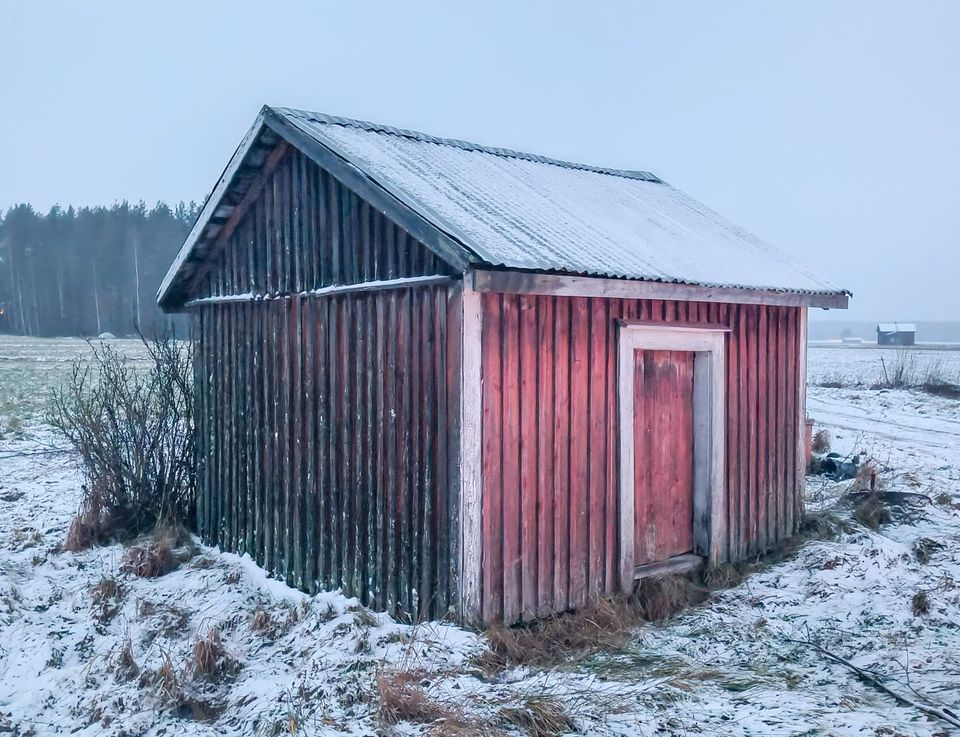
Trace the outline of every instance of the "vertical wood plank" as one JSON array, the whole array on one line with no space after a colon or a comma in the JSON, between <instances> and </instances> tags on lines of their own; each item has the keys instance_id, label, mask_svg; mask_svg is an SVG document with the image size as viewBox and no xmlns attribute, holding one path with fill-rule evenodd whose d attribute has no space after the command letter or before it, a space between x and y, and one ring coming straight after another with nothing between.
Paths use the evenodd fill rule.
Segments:
<instances>
[{"instance_id":1,"label":"vertical wood plank","mask_svg":"<svg viewBox=\"0 0 960 737\"><path fill-rule=\"evenodd\" d=\"M555 298L543 296L537 298L536 340L537 354L537 441L538 445L537 462L537 579L537 615L544 616L553 610L553 588L556 563L554 559L554 511L556 491L554 484L554 461L555 455L554 434L556 422L554 372L556 366L554 314Z\"/></svg>"},{"instance_id":2,"label":"vertical wood plank","mask_svg":"<svg viewBox=\"0 0 960 737\"><path fill-rule=\"evenodd\" d=\"M501 441L503 389L501 347L501 295L485 293L481 296L483 315L481 327L483 392L482 399L482 541L482 611L484 622L494 622L503 620L503 542L501 508L502 481Z\"/></svg>"},{"instance_id":3,"label":"vertical wood plank","mask_svg":"<svg viewBox=\"0 0 960 737\"><path fill-rule=\"evenodd\" d=\"M537 302L535 296L521 295L519 299L519 393L520 459L518 495L520 499L521 617L528 621L535 618L538 604L537 518L538 444L539 428L537 406L538 393L537 332Z\"/></svg>"},{"instance_id":4,"label":"vertical wood plank","mask_svg":"<svg viewBox=\"0 0 960 737\"><path fill-rule=\"evenodd\" d=\"M571 316L572 300L568 298L554 298L554 343L555 349L554 404L554 562L554 588L553 605L558 611L570 607L570 521L571 489L570 462L571 414Z\"/></svg>"},{"instance_id":5,"label":"vertical wood plank","mask_svg":"<svg viewBox=\"0 0 960 737\"><path fill-rule=\"evenodd\" d=\"M521 602L521 580L520 437L519 312L519 296L507 294L502 299L501 349L502 373L502 435L501 450L502 476L502 494L501 501L503 552L503 617L505 622L513 622L519 617Z\"/></svg>"},{"instance_id":6,"label":"vertical wood plank","mask_svg":"<svg viewBox=\"0 0 960 737\"><path fill-rule=\"evenodd\" d=\"M601 594L605 585L605 528L607 521L606 492L606 462L607 420L608 407L606 393L608 300L592 299L588 301L589 319L588 360L587 366L588 382L589 449L588 454L588 501L587 516L589 555L587 570L588 582L588 595L593 599Z\"/></svg>"},{"instance_id":7,"label":"vertical wood plank","mask_svg":"<svg viewBox=\"0 0 960 737\"><path fill-rule=\"evenodd\" d=\"M584 606L587 599L589 549L587 509L589 502L588 452L589 424L589 319L587 298L574 297L572 301L571 325L570 416L570 497L570 605L574 607Z\"/></svg>"}]
</instances>

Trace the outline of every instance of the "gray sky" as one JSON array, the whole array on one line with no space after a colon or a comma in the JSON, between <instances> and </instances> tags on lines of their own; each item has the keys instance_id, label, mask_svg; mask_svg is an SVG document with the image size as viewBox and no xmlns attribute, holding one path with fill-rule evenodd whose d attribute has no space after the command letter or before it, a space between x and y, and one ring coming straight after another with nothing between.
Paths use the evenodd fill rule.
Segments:
<instances>
[{"instance_id":1,"label":"gray sky","mask_svg":"<svg viewBox=\"0 0 960 737\"><path fill-rule=\"evenodd\" d=\"M199 199L209 190L262 103L305 108L596 164L649 170L855 292L849 319L960 319L960 2L622 2L382 2L6 2L0 9L0 208L25 200L44 210L54 203L107 204L117 200Z\"/></svg>"}]
</instances>

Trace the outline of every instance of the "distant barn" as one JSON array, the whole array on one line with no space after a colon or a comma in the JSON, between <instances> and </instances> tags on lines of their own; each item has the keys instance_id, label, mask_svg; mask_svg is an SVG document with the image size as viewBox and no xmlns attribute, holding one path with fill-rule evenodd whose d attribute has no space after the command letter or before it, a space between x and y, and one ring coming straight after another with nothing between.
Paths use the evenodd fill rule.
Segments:
<instances>
[{"instance_id":1,"label":"distant barn","mask_svg":"<svg viewBox=\"0 0 960 737\"><path fill-rule=\"evenodd\" d=\"M740 560L768 551L797 530L803 509L806 309L847 307L848 295L649 173L599 168L307 112L265 107L229 163L159 290L162 308L192 314L198 430L198 527L204 539L252 556L272 574L308 591L339 588L376 608L433 618L453 611L462 621L513 622L578 607L601 595L631 590L638 577L702 563Z\"/></svg>"},{"instance_id":2,"label":"distant barn","mask_svg":"<svg viewBox=\"0 0 960 737\"><path fill-rule=\"evenodd\" d=\"M884 346L909 346L915 344L916 330L916 326L911 323L882 323L877 326L877 344Z\"/></svg>"}]
</instances>

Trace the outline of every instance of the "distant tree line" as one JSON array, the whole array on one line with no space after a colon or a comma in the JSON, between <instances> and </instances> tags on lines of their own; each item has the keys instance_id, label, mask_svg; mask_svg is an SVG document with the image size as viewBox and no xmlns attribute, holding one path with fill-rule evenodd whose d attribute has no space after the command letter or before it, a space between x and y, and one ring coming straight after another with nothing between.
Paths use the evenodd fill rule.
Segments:
<instances>
[{"instance_id":1,"label":"distant tree line","mask_svg":"<svg viewBox=\"0 0 960 737\"><path fill-rule=\"evenodd\" d=\"M54 207L44 215L28 204L16 205L0 216L0 331L31 336L94 336L108 332L118 336L137 334L138 329L149 337L171 321L156 306L156 292L167 270L197 216L200 206L194 202L178 204L172 208L161 202L150 210L141 202L134 205L124 202L108 207Z\"/></svg>"}]
</instances>

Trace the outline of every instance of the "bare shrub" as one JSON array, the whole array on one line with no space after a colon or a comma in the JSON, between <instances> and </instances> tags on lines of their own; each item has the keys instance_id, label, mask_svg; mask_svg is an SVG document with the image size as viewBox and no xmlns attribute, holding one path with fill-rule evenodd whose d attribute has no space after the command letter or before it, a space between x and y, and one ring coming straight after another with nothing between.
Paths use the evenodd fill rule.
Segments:
<instances>
[{"instance_id":1,"label":"bare shrub","mask_svg":"<svg viewBox=\"0 0 960 737\"><path fill-rule=\"evenodd\" d=\"M896 351L895 357L889 366L884 358L880 358L883 374L883 381L879 384L879 388L904 388L918 384L918 353L908 349L901 349Z\"/></svg>"},{"instance_id":2,"label":"bare shrub","mask_svg":"<svg viewBox=\"0 0 960 737\"><path fill-rule=\"evenodd\" d=\"M500 708L499 716L503 723L519 728L524 731L532 737L558 737L576 729L563 706L557 699L546 697L531 697L526 699L522 705Z\"/></svg>"},{"instance_id":3,"label":"bare shrub","mask_svg":"<svg viewBox=\"0 0 960 737\"><path fill-rule=\"evenodd\" d=\"M418 669L383 669L376 675L377 715L382 722L392 725L400 722L429 723L442 719L451 720L454 716L450 708L440 703L428 694L423 684L427 679L427 673Z\"/></svg>"},{"instance_id":4,"label":"bare shrub","mask_svg":"<svg viewBox=\"0 0 960 737\"><path fill-rule=\"evenodd\" d=\"M145 344L152 362L148 371L137 370L126 357L106 344L91 344L92 363L76 360L66 384L54 392L49 420L79 454L86 480L80 509L63 546L72 551L113 540L126 540L167 521L191 522L194 505L193 424L191 350L167 336Z\"/></svg>"}]
</instances>

